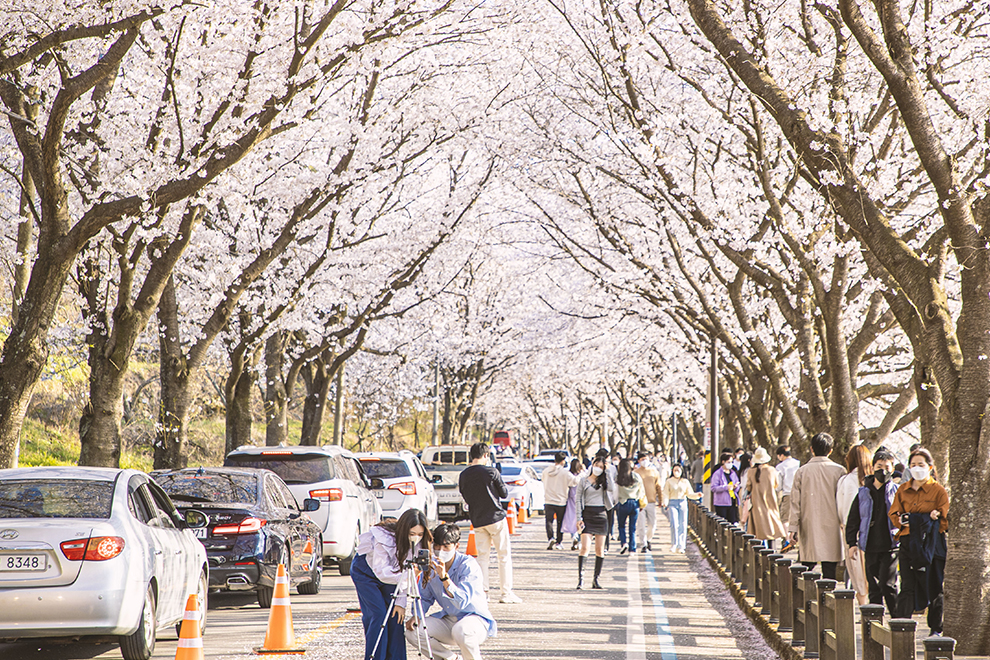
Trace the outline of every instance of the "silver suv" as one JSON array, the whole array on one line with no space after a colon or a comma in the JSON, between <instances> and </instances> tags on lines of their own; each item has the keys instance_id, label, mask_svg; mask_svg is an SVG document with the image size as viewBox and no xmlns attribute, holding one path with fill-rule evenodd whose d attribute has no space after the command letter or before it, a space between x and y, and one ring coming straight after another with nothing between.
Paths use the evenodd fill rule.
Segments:
<instances>
[{"instance_id":1,"label":"silver suv","mask_svg":"<svg viewBox=\"0 0 990 660\"><path fill-rule=\"evenodd\" d=\"M438 523L438 508L437 495L430 477L426 473L420 461L411 451L403 450L398 452L356 453L366 473L372 480L379 479L383 482L373 489L382 508L383 516L397 518L406 510L417 509L424 512L431 529Z\"/></svg>"}]
</instances>

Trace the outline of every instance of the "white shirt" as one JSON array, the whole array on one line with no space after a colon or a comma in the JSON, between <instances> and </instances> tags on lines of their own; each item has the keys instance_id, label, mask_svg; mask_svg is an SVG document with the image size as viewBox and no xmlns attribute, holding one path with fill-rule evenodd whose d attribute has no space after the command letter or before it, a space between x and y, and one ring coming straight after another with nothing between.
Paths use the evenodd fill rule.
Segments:
<instances>
[{"instance_id":1,"label":"white shirt","mask_svg":"<svg viewBox=\"0 0 990 660\"><path fill-rule=\"evenodd\" d=\"M542 480L545 492L544 497L546 504L558 506L563 506L567 504L569 488L579 483L581 476L572 474L564 465L555 464L542 471Z\"/></svg>"},{"instance_id":2,"label":"white shirt","mask_svg":"<svg viewBox=\"0 0 990 660\"><path fill-rule=\"evenodd\" d=\"M387 584L397 584L396 606L405 608L406 602L407 586L406 572L396 560L396 542L394 533L382 527L376 525L367 532L360 535L358 541L357 554L363 554L369 566L380 581ZM413 554L411 549L405 560L411 559Z\"/></svg>"},{"instance_id":3,"label":"white shirt","mask_svg":"<svg viewBox=\"0 0 990 660\"><path fill-rule=\"evenodd\" d=\"M780 489L783 495L789 496L791 492L795 474L800 465L800 461L792 457L789 457L777 464L776 469L780 477Z\"/></svg>"}]
</instances>

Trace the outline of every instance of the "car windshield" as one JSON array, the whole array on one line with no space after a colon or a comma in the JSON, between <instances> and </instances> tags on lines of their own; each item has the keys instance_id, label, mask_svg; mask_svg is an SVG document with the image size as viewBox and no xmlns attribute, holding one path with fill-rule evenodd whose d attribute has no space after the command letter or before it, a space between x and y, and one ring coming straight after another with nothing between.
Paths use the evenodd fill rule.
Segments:
<instances>
[{"instance_id":1,"label":"car windshield","mask_svg":"<svg viewBox=\"0 0 990 660\"><path fill-rule=\"evenodd\" d=\"M502 476L508 475L512 476L519 475L522 471L522 466L516 465L509 465L503 464L501 470Z\"/></svg>"},{"instance_id":2,"label":"car windshield","mask_svg":"<svg viewBox=\"0 0 990 660\"><path fill-rule=\"evenodd\" d=\"M258 479L253 475L207 473L184 473L153 475L156 482L177 502L207 502L224 504L241 503L255 503L258 499Z\"/></svg>"},{"instance_id":3,"label":"car windshield","mask_svg":"<svg viewBox=\"0 0 990 660\"><path fill-rule=\"evenodd\" d=\"M110 519L114 487L113 482L101 480L55 479L35 480L0 480L0 518L89 518Z\"/></svg>"},{"instance_id":4,"label":"car windshield","mask_svg":"<svg viewBox=\"0 0 990 660\"><path fill-rule=\"evenodd\" d=\"M227 456L224 465L230 467L244 467L268 469L276 473L287 484L306 484L326 481L335 478L332 463L329 456L316 454L284 454L274 453L270 455L247 454Z\"/></svg>"},{"instance_id":5,"label":"car windshield","mask_svg":"<svg viewBox=\"0 0 990 660\"><path fill-rule=\"evenodd\" d=\"M361 463L366 475L370 478L377 478L386 479L411 476L411 472L405 461L399 460L388 460L368 459L362 458Z\"/></svg>"}]
</instances>

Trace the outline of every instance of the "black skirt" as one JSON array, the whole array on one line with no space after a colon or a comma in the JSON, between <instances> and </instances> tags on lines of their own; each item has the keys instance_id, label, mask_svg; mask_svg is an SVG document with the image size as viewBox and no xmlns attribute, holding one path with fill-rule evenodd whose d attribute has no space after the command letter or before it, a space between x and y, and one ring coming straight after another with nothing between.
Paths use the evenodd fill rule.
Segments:
<instances>
[{"instance_id":1,"label":"black skirt","mask_svg":"<svg viewBox=\"0 0 990 660\"><path fill-rule=\"evenodd\" d=\"M585 506L582 511L582 519L584 523L584 527L581 532L594 535L607 535L607 516L605 507L601 506Z\"/></svg>"}]
</instances>

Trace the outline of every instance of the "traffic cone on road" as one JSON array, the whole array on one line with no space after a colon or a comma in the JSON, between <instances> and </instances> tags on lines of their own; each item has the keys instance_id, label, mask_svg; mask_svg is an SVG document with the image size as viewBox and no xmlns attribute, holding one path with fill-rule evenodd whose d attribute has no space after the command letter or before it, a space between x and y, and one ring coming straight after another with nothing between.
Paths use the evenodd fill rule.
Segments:
<instances>
[{"instance_id":1,"label":"traffic cone on road","mask_svg":"<svg viewBox=\"0 0 990 660\"><path fill-rule=\"evenodd\" d=\"M511 535L516 533L516 529L515 500L511 499L509 503L507 514L507 519L509 534Z\"/></svg>"},{"instance_id":2,"label":"traffic cone on road","mask_svg":"<svg viewBox=\"0 0 990 660\"><path fill-rule=\"evenodd\" d=\"M289 593L289 584L284 565L280 563L278 567L269 617L269 621L263 646L254 648L255 654L304 654L306 649L296 648L291 611Z\"/></svg>"},{"instance_id":3,"label":"traffic cone on road","mask_svg":"<svg viewBox=\"0 0 990 660\"><path fill-rule=\"evenodd\" d=\"M529 524L528 515L526 511L526 508L521 502L518 506L518 524Z\"/></svg>"},{"instance_id":4,"label":"traffic cone on road","mask_svg":"<svg viewBox=\"0 0 990 660\"><path fill-rule=\"evenodd\" d=\"M200 617L197 594L190 594L188 598L180 630L175 660L204 660L204 655L199 617Z\"/></svg>"},{"instance_id":5,"label":"traffic cone on road","mask_svg":"<svg viewBox=\"0 0 990 660\"><path fill-rule=\"evenodd\" d=\"M467 544L466 554L476 558L478 555L476 544L475 533L472 523L470 527Z\"/></svg>"}]
</instances>

